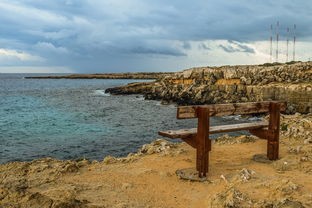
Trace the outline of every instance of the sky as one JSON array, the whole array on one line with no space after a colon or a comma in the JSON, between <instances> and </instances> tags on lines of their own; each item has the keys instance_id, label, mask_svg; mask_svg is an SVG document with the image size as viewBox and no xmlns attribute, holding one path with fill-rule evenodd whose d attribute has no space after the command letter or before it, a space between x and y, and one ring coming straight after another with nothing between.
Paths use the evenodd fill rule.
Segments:
<instances>
[{"instance_id":1,"label":"sky","mask_svg":"<svg viewBox=\"0 0 312 208\"><path fill-rule=\"evenodd\" d=\"M71 73L84 73L170 71L176 71L199 66L212 66L246 64L260 64L276 60L276 38L277 22L279 22L279 38L278 57L277 61L286 63L287 43L289 37L288 61L293 61L293 36L296 35L297 41L295 47L295 60L307 61L312 59L312 0L216 0L111 0L0 0L0 73L18 73L37 72L58 73L62 72ZM274 56L271 61L270 50L270 37L272 33L273 40L272 48ZM271 24L273 29L271 33Z\"/></svg>"}]
</instances>

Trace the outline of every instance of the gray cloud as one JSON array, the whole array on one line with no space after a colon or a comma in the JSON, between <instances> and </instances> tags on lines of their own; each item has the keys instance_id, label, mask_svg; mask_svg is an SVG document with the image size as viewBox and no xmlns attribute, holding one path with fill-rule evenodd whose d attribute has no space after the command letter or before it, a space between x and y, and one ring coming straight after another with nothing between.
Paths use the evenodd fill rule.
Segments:
<instances>
[{"instance_id":1,"label":"gray cloud","mask_svg":"<svg viewBox=\"0 0 312 208\"><path fill-rule=\"evenodd\" d=\"M0 4L0 24L1 30L0 39L1 47L6 49L19 50L42 58L47 61L39 64L52 65L57 65L61 64L79 71L88 71L92 64L92 70L99 71L107 70L103 66L110 68L119 67L119 63L112 62L119 61L120 57L129 62L125 67L136 69L142 66L147 66L155 61L159 64L159 69L174 65L175 58L186 56L188 51L193 50L189 41L222 40L235 40L218 46L228 53L239 52L252 54L256 52L245 43L252 41L259 41L268 40L270 24L280 21L281 37L285 37L286 28L297 23L297 39L303 41L311 41L312 36L311 15L312 5L309 1L301 0L296 1L288 0L265 1L247 0L228 1L224 0L200 0L196 1L176 0L169 1L163 0L154 1L134 0L122 0L118 1L110 0L103 1L99 0L62 0L56 1L18 0L14 1L2 0ZM198 46L198 50L214 50L203 43ZM172 61L169 65L161 65L171 62L168 60L162 62L157 59L166 57Z\"/></svg>"},{"instance_id":2,"label":"gray cloud","mask_svg":"<svg viewBox=\"0 0 312 208\"><path fill-rule=\"evenodd\" d=\"M227 45L220 44L219 47L225 51L226 52L231 53L238 52L251 53L255 53L255 50L252 48L248 46L241 43L235 41L229 40Z\"/></svg>"},{"instance_id":3,"label":"gray cloud","mask_svg":"<svg viewBox=\"0 0 312 208\"><path fill-rule=\"evenodd\" d=\"M134 48L130 51L136 54L149 54L160 55L177 56L186 56L186 54L181 52L181 51L174 49L169 48L159 49L147 48L141 47L138 47Z\"/></svg>"},{"instance_id":4,"label":"gray cloud","mask_svg":"<svg viewBox=\"0 0 312 208\"><path fill-rule=\"evenodd\" d=\"M224 50L224 51L229 53L240 52L238 49L234 49L233 47L229 45L230 46L225 46L221 44L220 43L219 47Z\"/></svg>"},{"instance_id":5,"label":"gray cloud","mask_svg":"<svg viewBox=\"0 0 312 208\"><path fill-rule=\"evenodd\" d=\"M187 50L191 49L192 48L190 43L186 41L184 41L182 47Z\"/></svg>"},{"instance_id":6,"label":"gray cloud","mask_svg":"<svg viewBox=\"0 0 312 208\"><path fill-rule=\"evenodd\" d=\"M211 48L204 43L200 43L202 44L199 44L198 48L200 49L207 50L211 50Z\"/></svg>"}]
</instances>

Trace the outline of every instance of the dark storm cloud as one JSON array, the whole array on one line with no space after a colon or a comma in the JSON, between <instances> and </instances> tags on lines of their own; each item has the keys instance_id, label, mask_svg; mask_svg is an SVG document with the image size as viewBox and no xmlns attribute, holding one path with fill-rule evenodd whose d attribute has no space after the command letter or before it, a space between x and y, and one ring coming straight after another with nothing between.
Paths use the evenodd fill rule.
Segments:
<instances>
[{"instance_id":1,"label":"dark storm cloud","mask_svg":"<svg viewBox=\"0 0 312 208\"><path fill-rule=\"evenodd\" d=\"M131 69L135 69L142 65L148 65L149 61L154 62L151 58L168 56L172 58L186 56L188 51L192 50L190 41L223 40L235 40L219 47L228 52L255 53L254 49L244 44L251 41L268 40L270 24L280 21L281 35L296 22L297 26L297 36L299 40L306 41L311 40L312 28L311 24L312 20L311 14L312 6L311 1L301 0L268 0L264 1L250 0L239 0L235 1L221 0L202 0L194 1L174 0L170 1L162 0L155 1L135 0L62 0L56 1L18 0L14 1L8 0L1 0L0 5L0 24L1 30L0 39L1 47L10 50L23 51L45 60L44 65L63 65L80 71L89 70L85 67L92 65L93 70L101 71L105 70L103 66L112 69L119 64L112 61L119 61L121 57L129 63L125 66ZM199 43L198 48L204 50L214 50L204 43ZM161 69L162 62L158 62Z\"/></svg>"}]
</instances>

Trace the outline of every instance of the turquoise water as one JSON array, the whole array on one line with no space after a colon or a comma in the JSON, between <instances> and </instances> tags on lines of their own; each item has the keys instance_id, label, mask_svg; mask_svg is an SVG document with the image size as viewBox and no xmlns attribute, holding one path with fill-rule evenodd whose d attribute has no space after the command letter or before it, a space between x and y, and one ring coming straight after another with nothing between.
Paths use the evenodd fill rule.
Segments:
<instances>
[{"instance_id":1,"label":"turquoise water","mask_svg":"<svg viewBox=\"0 0 312 208\"><path fill-rule=\"evenodd\" d=\"M161 130L194 127L196 120L176 120L176 109L174 105L165 106L156 101L146 101L141 95L118 96L111 96L104 93L106 88L121 85L139 80L68 80L64 79L58 80L38 80L22 79L26 74L0 74L0 163L12 161L25 161L49 156L61 159L74 159L83 158L101 160L107 155L122 156L137 150L141 146L159 137L156 133ZM220 120L213 120L214 123L225 122Z\"/></svg>"}]
</instances>

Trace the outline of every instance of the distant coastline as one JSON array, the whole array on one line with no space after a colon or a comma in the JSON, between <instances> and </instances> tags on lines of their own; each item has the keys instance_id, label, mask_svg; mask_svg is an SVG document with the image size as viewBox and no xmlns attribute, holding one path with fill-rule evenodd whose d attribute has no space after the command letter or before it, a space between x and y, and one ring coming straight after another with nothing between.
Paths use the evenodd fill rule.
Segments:
<instances>
[{"instance_id":1,"label":"distant coastline","mask_svg":"<svg viewBox=\"0 0 312 208\"><path fill-rule=\"evenodd\" d=\"M80 74L60 75L38 76L28 76L23 78L28 79L157 79L170 75L174 74L173 73L167 72L139 72L137 73L107 73L99 74L101 73L93 74Z\"/></svg>"}]
</instances>

